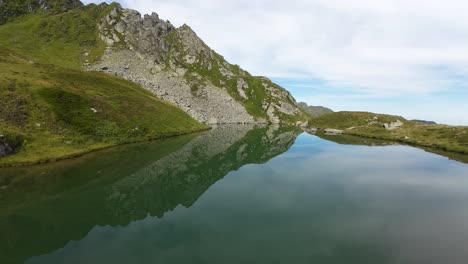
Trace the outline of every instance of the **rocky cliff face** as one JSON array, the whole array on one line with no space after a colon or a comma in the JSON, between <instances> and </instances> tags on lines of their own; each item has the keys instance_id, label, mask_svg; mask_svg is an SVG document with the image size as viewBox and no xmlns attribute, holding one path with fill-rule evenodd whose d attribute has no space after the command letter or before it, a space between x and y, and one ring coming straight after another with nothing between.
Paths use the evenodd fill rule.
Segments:
<instances>
[{"instance_id":1,"label":"rocky cliff face","mask_svg":"<svg viewBox=\"0 0 468 264\"><path fill-rule=\"evenodd\" d=\"M99 24L100 38L106 43L107 49L100 62L92 65L84 64L88 69L108 72L137 83L149 90L161 98L175 104L197 120L206 124L233 123L277 123L284 122L298 124L306 123L307 116L297 105L293 97L287 91L263 77L255 77L235 65L230 64L221 56L208 47L196 34L190 27L186 25L176 28L168 21L161 20L156 13L142 16L136 11L122 8L117 5Z\"/></svg>"}]
</instances>

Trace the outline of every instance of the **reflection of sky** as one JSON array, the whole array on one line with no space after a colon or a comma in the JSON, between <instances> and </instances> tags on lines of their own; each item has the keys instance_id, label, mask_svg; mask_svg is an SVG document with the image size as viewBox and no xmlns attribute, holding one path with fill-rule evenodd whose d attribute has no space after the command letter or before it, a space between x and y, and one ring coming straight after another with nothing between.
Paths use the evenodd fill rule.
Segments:
<instances>
[{"instance_id":1,"label":"reflection of sky","mask_svg":"<svg viewBox=\"0 0 468 264\"><path fill-rule=\"evenodd\" d=\"M289 151L262 165L247 165L216 183L190 208L179 207L161 219L151 217L133 222L125 227L95 227L83 240L71 242L63 248L48 255L30 259L27 263L310 263L314 261L320 263L467 263L468 257L465 247L468 242L468 165L448 160L443 157L405 146L374 147L341 145L303 134Z\"/></svg>"}]
</instances>

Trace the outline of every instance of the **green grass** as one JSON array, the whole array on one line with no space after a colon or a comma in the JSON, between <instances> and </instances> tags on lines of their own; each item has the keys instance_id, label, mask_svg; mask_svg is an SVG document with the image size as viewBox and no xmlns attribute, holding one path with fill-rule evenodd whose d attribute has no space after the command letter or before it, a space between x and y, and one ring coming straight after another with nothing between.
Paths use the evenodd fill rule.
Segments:
<instances>
[{"instance_id":1,"label":"green grass","mask_svg":"<svg viewBox=\"0 0 468 264\"><path fill-rule=\"evenodd\" d=\"M10 12L14 9L20 12L10 16L7 23L0 26L0 120L1 124L0 133L6 135L7 141L20 151L16 154L0 159L0 166L44 162L69 157L119 144L167 137L201 130L208 128L197 122L175 106L154 97L151 93L132 83L112 76L101 73L82 71L83 63L93 63L101 57L107 45L100 40L97 24L116 4L98 6L94 4L64 12L63 1L58 0L53 3L54 9L49 12L35 12L35 14L25 14L21 1L8 6ZM5 8L0 12L4 16Z\"/></svg>"},{"instance_id":2,"label":"green grass","mask_svg":"<svg viewBox=\"0 0 468 264\"><path fill-rule=\"evenodd\" d=\"M97 24L102 18L107 13L115 6L113 5L105 7L92 4L85 7L54 15L40 14L30 14L21 16L8 23L0 26L0 47L8 48L26 56L32 61L40 63L59 65L66 68L80 69L84 63L97 61L102 55L106 46L99 38L98 33Z\"/></svg>"},{"instance_id":3,"label":"green grass","mask_svg":"<svg viewBox=\"0 0 468 264\"><path fill-rule=\"evenodd\" d=\"M329 128L342 129L345 134L378 139L391 140L422 147L435 148L446 151L450 151L464 154L468 154L468 127L460 126L434 125L428 125L406 120L402 117L364 112L335 112L311 119L311 126L324 129ZM404 124L401 128L390 130L383 128L383 123L395 122L396 120L400 120Z\"/></svg>"},{"instance_id":4,"label":"green grass","mask_svg":"<svg viewBox=\"0 0 468 264\"><path fill-rule=\"evenodd\" d=\"M369 113L371 112L350 112L345 111L341 112L338 112L326 114L312 119L311 123L315 127L320 128L324 128L347 129L353 127L368 126L370 122L375 121L382 123L388 123L396 121L397 119L406 124L408 124L408 121L402 117L392 116L392 115ZM382 126L377 124L373 126L380 128ZM377 120L373 119L377 116Z\"/></svg>"},{"instance_id":5,"label":"green grass","mask_svg":"<svg viewBox=\"0 0 468 264\"><path fill-rule=\"evenodd\" d=\"M0 25L12 20L17 17L23 15L31 13L54 14L65 12L65 11L77 8L81 8L83 5L80 1L76 0L49 0L45 1L31 0L2 0L3 4L0 4ZM41 3L46 5L46 8L42 9L40 1Z\"/></svg>"},{"instance_id":6,"label":"green grass","mask_svg":"<svg viewBox=\"0 0 468 264\"><path fill-rule=\"evenodd\" d=\"M31 63L29 59L4 48L0 48L0 119L1 125L0 134L5 134L9 142L20 148L19 153L0 159L0 165L31 163L53 160L119 144L161 138L206 129L207 127L197 122L175 106L156 98L149 92L130 82L103 73L87 72L50 65Z\"/></svg>"}]
</instances>

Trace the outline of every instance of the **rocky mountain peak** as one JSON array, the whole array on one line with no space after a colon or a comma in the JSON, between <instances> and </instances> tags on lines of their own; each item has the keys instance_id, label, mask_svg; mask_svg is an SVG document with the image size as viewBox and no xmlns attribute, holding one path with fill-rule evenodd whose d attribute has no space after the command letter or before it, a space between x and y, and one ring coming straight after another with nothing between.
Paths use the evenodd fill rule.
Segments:
<instances>
[{"instance_id":1,"label":"rocky mountain peak","mask_svg":"<svg viewBox=\"0 0 468 264\"><path fill-rule=\"evenodd\" d=\"M184 24L177 29L178 38L183 46L184 50L191 56L197 56L201 55L213 58L213 50L200 38L198 36L192 28L186 24Z\"/></svg>"},{"instance_id":2,"label":"rocky mountain peak","mask_svg":"<svg viewBox=\"0 0 468 264\"><path fill-rule=\"evenodd\" d=\"M103 70L139 84L164 100L174 103L198 121L208 124L229 123L277 123L287 120L291 123L303 123L307 120L307 116L297 105L295 100L287 91L263 77L255 77L243 70L239 66L230 64L221 56L214 51L186 24L176 29L168 20L162 20L157 13L142 15L137 11L116 6L101 21L98 25L101 39L107 44L108 48L100 62L87 67L91 70Z\"/></svg>"},{"instance_id":3,"label":"rocky mountain peak","mask_svg":"<svg viewBox=\"0 0 468 264\"><path fill-rule=\"evenodd\" d=\"M151 15L146 15L142 16L138 11L129 9L124 9L119 6L117 6L106 15L98 26L100 31L100 37L109 47L116 46L126 47L139 53L155 56L159 62L163 62L165 58L164 54L168 52L168 44L160 39L176 29L169 21L161 20L158 14L153 12Z\"/></svg>"}]
</instances>

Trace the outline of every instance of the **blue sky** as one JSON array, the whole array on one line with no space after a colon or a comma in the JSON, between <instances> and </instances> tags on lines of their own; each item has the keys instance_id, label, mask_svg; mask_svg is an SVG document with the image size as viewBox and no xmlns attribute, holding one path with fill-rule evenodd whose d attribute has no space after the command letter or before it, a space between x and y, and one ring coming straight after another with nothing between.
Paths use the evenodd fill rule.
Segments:
<instances>
[{"instance_id":1,"label":"blue sky","mask_svg":"<svg viewBox=\"0 0 468 264\"><path fill-rule=\"evenodd\" d=\"M424 119L454 125L468 125L468 15L468 1L458 0L389 0L385 1L365 0L295 0L284 1L253 0L222 1L216 0L120 0L122 6L146 13L156 12L164 19L168 19L177 27L187 22L206 43L232 63L240 66L255 75L267 76L290 91L299 100L314 105L322 105L337 110L368 111L401 115L408 118Z\"/></svg>"}]
</instances>

